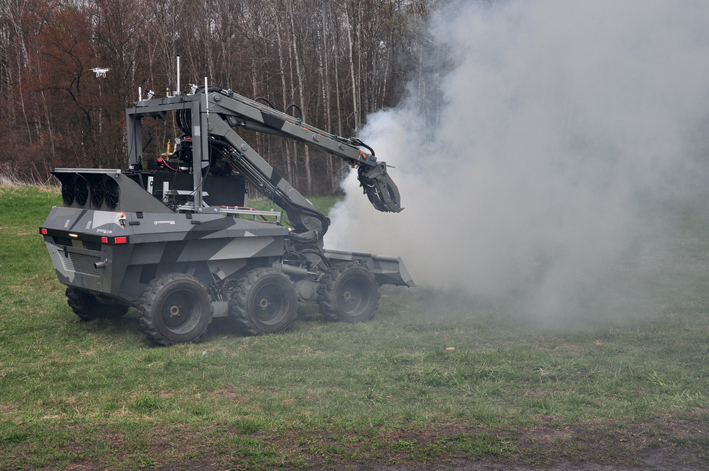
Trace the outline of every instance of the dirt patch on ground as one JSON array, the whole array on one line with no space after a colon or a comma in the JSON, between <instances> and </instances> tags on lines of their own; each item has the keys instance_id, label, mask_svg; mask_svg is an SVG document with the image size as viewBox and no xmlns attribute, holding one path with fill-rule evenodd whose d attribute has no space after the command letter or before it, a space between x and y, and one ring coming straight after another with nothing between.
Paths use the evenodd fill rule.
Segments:
<instances>
[{"instance_id":1,"label":"dirt patch on ground","mask_svg":"<svg viewBox=\"0 0 709 471\"><path fill-rule=\"evenodd\" d=\"M55 448L61 459L49 457L41 466L29 466L38 469L67 469L71 470L114 469L214 470L231 469L290 469L386 471L451 470L592 470L596 471L677 469L689 471L709 468L709 428L702 423L686 421L626 425L593 423L573 426L556 422L553 417L545 417L536 425L526 429L504 428L482 428L448 424L425 430L408 429L382 430L374 428L358 433L331 431L270 434L266 432L242 433L233 426L190 427L182 425L130 428L124 430L72 427L73 437ZM2 443L0 451L15 458L3 463L11 467L23 467L22 457L43 445L28 440L9 447Z\"/></svg>"},{"instance_id":2,"label":"dirt patch on ground","mask_svg":"<svg viewBox=\"0 0 709 471\"><path fill-rule=\"evenodd\" d=\"M559 441L570 440L575 436L575 432L568 426L561 429L544 426L536 426L524 433L520 438L521 441L526 441L538 444L538 445L548 447Z\"/></svg>"}]
</instances>

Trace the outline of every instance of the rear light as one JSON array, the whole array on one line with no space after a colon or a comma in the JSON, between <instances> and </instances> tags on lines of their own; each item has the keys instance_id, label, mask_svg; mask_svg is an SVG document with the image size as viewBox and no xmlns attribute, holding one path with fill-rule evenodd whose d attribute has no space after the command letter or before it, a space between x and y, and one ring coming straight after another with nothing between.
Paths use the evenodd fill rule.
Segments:
<instances>
[{"instance_id":1,"label":"rear light","mask_svg":"<svg viewBox=\"0 0 709 471\"><path fill-rule=\"evenodd\" d=\"M123 236L125 237L108 238L110 237L101 237L101 243L104 244L109 244L113 245L118 244L127 244L128 242L128 237Z\"/></svg>"},{"instance_id":2,"label":"rear light","mask_svg":"<svg viewBox=\"0 0 709 471\"><path fill-rule=\"evenodd\" d=\"M67 237L88 242L96 242L99 238L95 236L72 233L68 233L63 231L53 230L53 235L60 238ZM115 237L111 237L101 236L100 240L101 244L108 244L112 245L121 244L129 244L129 236ZM39 228L40 235L49 235L50 229L43 228ZM60 243L60 245L72 245L65 243Z\"/></svg>"}]
</instances>

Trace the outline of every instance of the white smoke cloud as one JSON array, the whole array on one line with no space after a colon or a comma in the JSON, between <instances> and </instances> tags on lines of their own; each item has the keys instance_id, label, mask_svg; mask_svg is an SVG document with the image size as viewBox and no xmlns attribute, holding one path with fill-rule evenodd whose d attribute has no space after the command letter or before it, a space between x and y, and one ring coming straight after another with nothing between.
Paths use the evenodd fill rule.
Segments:
<instances>
[{"instance_id":1,"label":"white smoke cloud","mask_svg":"<svg viewBox=\"0 0 709 471\"><path fill-rule=\"evenodd\" d=\"M333 223L325 242L329 247L401 256L418 285L435 289L459 289L473 296L522 296L533 313L558 318L576 312L590 294L607 299L609 267L617 266L644 245L638 213L641 196L660 191L681 191L689 184L686 175L698 176L697 157L706 157L709 89L709 2L629 0L557 1L506 1L491 8L464 2L435 16L430 27L434 42L444 45L455 65L440 83L443 101L438 124L427 126L414 96L397 108L372 115L360 138L376 150L378 158L397 168L389 170L400 191L405 210L400 214L378 213L363 195L353 172L344 183L347 197L331 214Z\"/></svg>"}]
</instances>

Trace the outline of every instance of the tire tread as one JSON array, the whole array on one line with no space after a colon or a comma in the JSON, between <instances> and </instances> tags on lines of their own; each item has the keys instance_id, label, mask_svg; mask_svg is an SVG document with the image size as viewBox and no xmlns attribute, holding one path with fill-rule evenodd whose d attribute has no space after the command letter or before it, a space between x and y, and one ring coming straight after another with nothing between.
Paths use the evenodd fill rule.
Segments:
<instances>
[{"instance_id":1,"label":"tire tread","mask_svg":"<svg viewBox=\"0 0 709 471\"><path fill-rule=\"evenodd\" d=\"M176 281L185 280L193 281L201 285L205 292L208 292L207 287L197 279L189 275L182 273L170 273L152 280L147 286L140 299L138 305L138 319L144 333L148 339L162 346L168 346L178 343L165 338L159 331L156 326L153 316L155 312L155 304L160 293L168 285ZM208 328L212 321L211 310L210 306L209 320L203 330L196 337L189 341L189 343L196 343L207 332Z\"/></svg>"},{"instance_id":2,"label":"tire tread","mask_svg":"<svg viewBox=\"0 0 709 471\"><path fill-rule=\"evenodd\" d=\"M335 301L336 299L335 293L336 285L341 276L347 271L354 268L362 268L375 280L373 276L366 266L357 261L351 261L336 264L327 271L317 290L317 302L319 306L319 311L322 315L325 322L340 322L341 320L337 313ZM377 289L375 302L374 313L366 320L369 320L374 317L379 306L380 293Z\"/></svg>"},{"instance_id":3,"label":"tire tread","mask_svg":"<svg viewBox=\"0 0 709 471\"><path fill-rule=\"evenodd\" d=\"M100 302L93 294L79 288L68 286L65 292L67 299L67 303L74 313L83 321L90 321L100 319L115 319L122 316L129 310L129 306L118 304L109 304Z\"/></svg>"},{"instance_id":4,"label":"tire tread","mask_svg":"<svg viewBox=\"0 0 709 471\"><path fill-rule=\"evenodd\" d=\"M229 305L229 311L238 332L245 336L253 336L265 333L253 323L248 313L248 297L251 290L256 283L263 277L267 275L275 275L287 278L287 276L280 271L273 268L265 267L261 267L250 271L241 278L238 282L232 293ZM297 311L288 324L282 331L287 330L294 323L297 318Z\"/></svg>"}]
</instances>

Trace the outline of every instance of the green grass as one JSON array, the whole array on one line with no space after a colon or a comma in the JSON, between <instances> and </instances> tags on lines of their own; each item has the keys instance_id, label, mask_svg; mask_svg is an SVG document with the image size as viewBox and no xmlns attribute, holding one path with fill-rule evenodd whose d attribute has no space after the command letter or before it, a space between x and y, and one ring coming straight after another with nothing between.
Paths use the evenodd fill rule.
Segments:
<instances>
[{"instance_id":1,"label":"green grass","mask_svg":"<svg viewBox=\"0 0 709 471\"><path fill-rule=\"evenodd\" d=\"M677 215L673 263L659 277L653 305L663 306L646 321L604 322L585 332L530 331L515 321L514 313L483 300L457 299L423 290L383 287L379 313L370 323L351 325L322 323L316 306L302 305L294 328L280 335L240 338L226 319L216 319L201 343L160 349L144 339L133 310L117 321L80 322L68 307L37 229L53 205L60 205L59 192L29 187L0 189L0 469L60 468L75 465L117 469L330 468L371 464L444 463L449 459L463 458L542 466L565 460L638 465L647 454L660 453L667 459L700 467L709 465L709 291L709 212L707 202L669 203L667 210ZM312 200L324 212L334 203L333 199Z\"/></svg>"}]
</instances>

